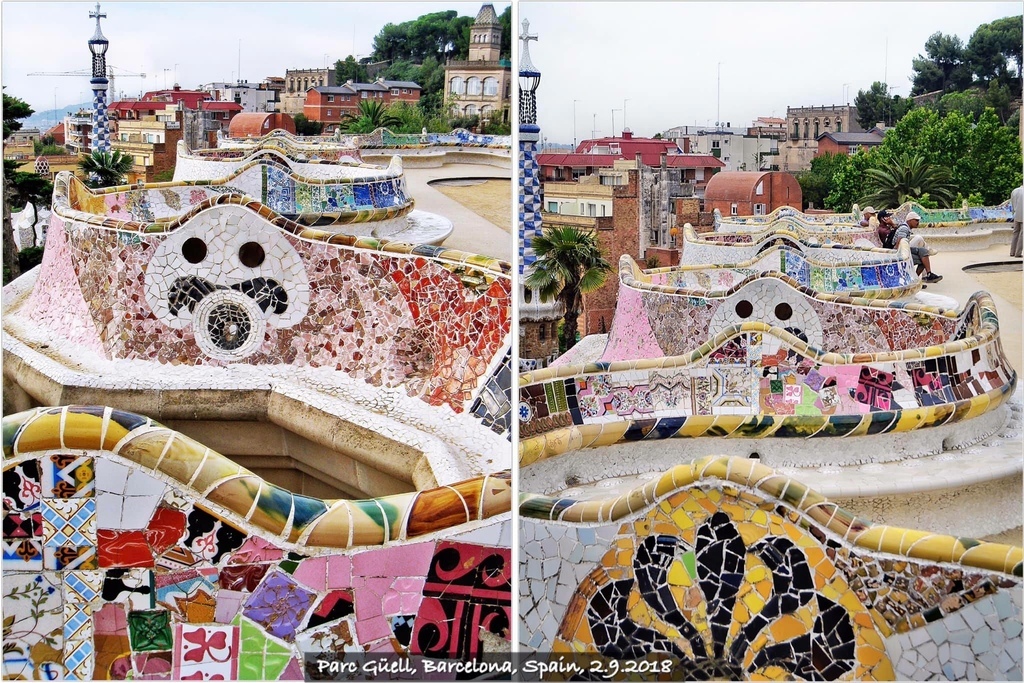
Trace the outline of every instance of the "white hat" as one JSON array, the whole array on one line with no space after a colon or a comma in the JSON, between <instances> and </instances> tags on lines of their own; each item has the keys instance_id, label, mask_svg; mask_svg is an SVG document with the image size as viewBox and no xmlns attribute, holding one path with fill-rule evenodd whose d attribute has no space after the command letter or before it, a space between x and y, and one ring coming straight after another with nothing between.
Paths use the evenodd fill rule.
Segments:
<instances>
[{"instance_id":1,"label":"white hat","mask_svg":"<svg viewBox=\"0 0 1024 683\"><path fill-rule=\"evenodd\" d=\"M914 211L910 211L907 215L905 219L907 221L916 220L921 221L921 216Z\"/></svg>"},{"instance_id":2,"label":"white hat","mask_svg":"<svg viewBox=\"0 0 1024 683\"><path fill-rule=\"evenodd\" d=\"M877 213L876 209L872 206L867 206L862 210L862 214L877 214Z\"/></svg>"}]
</instances>

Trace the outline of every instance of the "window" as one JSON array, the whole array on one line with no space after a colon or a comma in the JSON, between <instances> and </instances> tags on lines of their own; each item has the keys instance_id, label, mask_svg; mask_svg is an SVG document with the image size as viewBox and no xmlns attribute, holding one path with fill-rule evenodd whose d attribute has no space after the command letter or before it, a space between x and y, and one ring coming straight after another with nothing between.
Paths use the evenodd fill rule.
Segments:
<instances>
[{"instance_id":1,"label":"window","mask_svg":"<svg viewBox=\"0 0 1024 683\"><path fill-rule=\"evenodd\" d=\"M800 126L799 121L795 120L793 123L793 137L798 139L799 135L799 128Z\"/></svg>"},{"instance_id":2,"label":"window","mask_svg":"<svg viewBox=\"0 0 1024 683\"><path fill-rule=\"evenodd\" d=\"M711 143L711 148L714 149L720 149L721 145L721 141L717 139L713 139Z\"/></svg>"},{"instance_id":3,"label":"window","mask_svg":"<svg viewBox=\"0 0 1024 683\"><path fill-rule=\"evenodd\" d=\"M465 83L461 77L453 77L450 82L450 92L454 94L465 94Z\"/></svg>"},{"instance_id":4,"label":"window","mask_svg":"<svg viewBox=\"0 0 1024 683\"><path fill-rule=\"evenodd\" d=\"M817 138L819 134L819 122L816 118L814 121L814 137Z\"/></svg>"},{"instance_id":5,"label":"window","mask_svg":"<svg viewBox=\"0 0 1024 683\"><path fill-rule=\"evenodd\" d=\"M763 181L762 181L757 184L757 185L755 189L755 194L759 196L764 194L763 187Z\"/></svg>"},{"instance_id":6,"label":"window","mask_svg":"<svg viewBox=\"0 0 1024 683\"><path fill-rule=\"evenodd\" d=\"M391 91L391 95L393 96L397 96L400 94L400 90L397 88L392 88Z\"/></svg>"},{"instance_id":7,"label":"window","mask_svg":"<svg viewBox=\"0 0 1024 683\"><path fill-rule=\"evenodd\" d=\"M498 93L498 80L493 77L486 77L483 82L483 94L486 96L496 96Z\"/></svg>"},{"instance_id":8,"label":"window","mask_svg":"<svg viewBox=\"0 0 1024 683\"><path fill-rule=\"evenodd\" d=\"M329 102L333 103L334 101L334 96L332 95L328 95L327 100Z\"/></svg>"},{"instance_id":9,"label":"window","mask_svg":"<svg viewBox=\"0 0 1024 683\"><path fill-rule=\"evenodd\" d=\"M409 94L410 92L411 91L407 88L403 88L402 91L403 94Z\"/></svg>"},{"instance_id":10,"label":"window","mask_svg":"<svg viewBox=\"0 0 1024 683\"><path fill-rule=\"evenodd\" d=\"M476 106L471 104L466 106L465 111L465 116L475 116L477 113Z\"/></svg>"},{"instance_id":11,"label":"window","mask_svg":"<svg viewBox=\"0 0 1024 683\"><path fill-rule=\"evenodd\" d=\"M333 115L333 113L332 109L327 109L327 116L329 117Z\"/></svg>"},{"instance_id":12,"label":"window","mask_svg":"<svg viewBox=\"0 0 1024 683\"><path fill-rule=\"evenodd\" d=\"M539 340L543 342L546 338L546 325L542 323L539 328Z\"/></svg>"},{"instance_id":13,"label":"window","mask_svg":"<svg viewBox=\"0 0 1024 683\"><path fill-rule=\"evenodd\" d=\"M548 212L553 213L558 213L558 203L554 201L548 201Z\"/></svg>"},{"instance_id":14,"label":"window","mask_svg":"<svg viewBox=\"0 0 1024 683\"><path fill-rule=\"evenodd\" d=\"M754 215L765 215L766 211L766 205L762 203L754 204Z\"/></svg>"},{"instance_id":15,"label":"window","mask_svg":"<svg viewBox=\"0 0 1024 683\"><path fill-rule=\"evenodd\" d=\"M734 216L738 215L738 206L736 203L732 203L731 206L731 215Z\"/></svg>"},{"instance_id":16,"label":"window","mask_svg":"<svg viewBox=\"0 0 1024 683\"><path fill-rule=\"evenodd\" d=\"M809 136L809 122L806 118L804 121L804 139L807 139Z\"/></svg>"},{"instance_id":17,"label":"window","mask_svg":"<svg viewBox=\"0 0 1024 683\"><path fill-rule=\"evenodd\" d=\"M842 132L842 121L838 118L836 121L836 132L838 133Z\"/></svg>"},{"instance_id":18,"label":"window","mask_svg":"<svg viewBox=\"0 0 1024 683\"><path fill-rule=\"evenodd\" d=\"M473 96L479 96L481 93L481 82L479 78L475 77L470 77L466 82L467 94Z\"/></svg>"},{"instance_id":19,"label":"window","mask_svg":"<svg viewBox=\"0 0 1024 683\"><path fill-rule=\"evenodd\" d=\"M348 95L344 95L343 98L344 101L350 101L350 96Z\"/></svg>"},{"instance_id":20,"label":"window","mask_svg":"<svg viewBox=\"0 0 1024 683\"><path fill-rule=\"evenodd\" d=\"M367 99L368 95L367 91L362 91L361 94L361 98L363 99Z\"/></svg>"}]
</instances>

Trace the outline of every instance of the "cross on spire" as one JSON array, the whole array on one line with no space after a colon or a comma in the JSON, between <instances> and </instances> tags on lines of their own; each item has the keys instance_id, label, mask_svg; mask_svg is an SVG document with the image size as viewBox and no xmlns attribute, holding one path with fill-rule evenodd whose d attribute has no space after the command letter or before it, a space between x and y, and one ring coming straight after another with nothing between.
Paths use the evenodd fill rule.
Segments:
<instances>
[{"instance_id":1,"label":"cross on spire","mask_svg":"<svg viewBox=\"0 0 1024 683\"><path fill-rule=\"evenodd\" d=\"M100 18L106 18L107 16L106 14L101 12L100 8L100 4L101 3L97 2L95 11L89 13L89 18L96 18L98 23Z\"/></svg>"},{"instance_id":2,"label":"cross on spire","mask_svg":"<svg viewBox=\"0 0 1024 683\"><path fill-rule=\"evenodd\" d=\"M522 32L519 37L522 44L520 54L520 61L519 72L536 73L537 69L533 65L529 53L529 41L538 41L538 35L529 33L529 20L524 18L522 22Z\"/></svg>"}]
</instances>

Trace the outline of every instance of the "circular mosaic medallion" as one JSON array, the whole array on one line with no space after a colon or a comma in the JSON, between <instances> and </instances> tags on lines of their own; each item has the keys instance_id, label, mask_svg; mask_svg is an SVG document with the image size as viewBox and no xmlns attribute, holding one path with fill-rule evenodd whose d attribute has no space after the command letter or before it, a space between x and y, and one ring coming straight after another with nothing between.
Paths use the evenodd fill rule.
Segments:
<instances>
[{"instance_id":1,"label":"circular mosaic medallion","mask_svg":"<svg viewBox=\"0 0 1024 683\"><path fill-rule=\"evenodd\" d=\"M253 299L235 290L219 290L204 297L195 308L194 317L194 328L196 341L201 350L210 357L227 361L243 359L256 351L264 339L265 325L261 310Z\"/></svg>"}]
</instances>

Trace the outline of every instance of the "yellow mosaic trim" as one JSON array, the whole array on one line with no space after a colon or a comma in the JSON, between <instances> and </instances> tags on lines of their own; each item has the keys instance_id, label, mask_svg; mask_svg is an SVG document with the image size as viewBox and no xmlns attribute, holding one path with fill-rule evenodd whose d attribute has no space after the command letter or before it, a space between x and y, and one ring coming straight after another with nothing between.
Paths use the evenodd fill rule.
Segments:
<instances>
[{"instance_id":1,"label":"yellow mosaic trim","mask_svg":"<svg viewBox=\"0 0 1024 683\"><path fill-rule=\"evenodd\" d=\"M506 471L432 489L363 500L326 500L295 494L271 483L211 449L144 416L100 406L66 406L31 410L2 418L4 470L48 452L77 451L98 451L137 465L140 469L190 494L198 504L214 507L243 528L254 528L287 548L344 548L379 545L425 535L510 512L512 497L510 473Z\"/></svg>"},{"instance_id":2,"label":"yellow mosaic trim","mask_svg":"<svg viewBox=\"0 0 1024 683\"><path fill-rule=\"evenodd\" d=\"M828 431L833 427L832 415L768 416L755 414L751 415L698 415L686 416L683 425L672 438L767 438L784 427L807 439ZM889 421L889 428L880 433L901 433L974 418L1001 405L1010 395L1013 385L1010 384L958 402L879 413L864 413L854 429L843 427L842 435L850 437L866 434L880 414ZM519 441L519 467L525 467L539 461L586 448L597 448L619 443L637 420L630 418L622 418L616 421L561 427ZM840 418L848 419L851 415L841 415Z\"/></svg>"},{"instance_id":3,"label":"yellow mosaic trim","mask_svg":"<svg viewBox=\"0 0 1024 683\"><path fill-rule=\"evenodd\" d=\"M803 484L751 459L722 456L708 456L687 465L676 466L650 482L614 498L580 501L547 497L528 493L521 494L519 510L524 517L579 524L616 522L646 511L665 497L686 487L712 484L716 481L728 482L753 489L788 504L817 524L857 547L870 551L935 562L954 563L962 566L1020 576L1024 567L1024 548L883 525L875 525L850 513Z\"/></svg>"}]
</instances>

